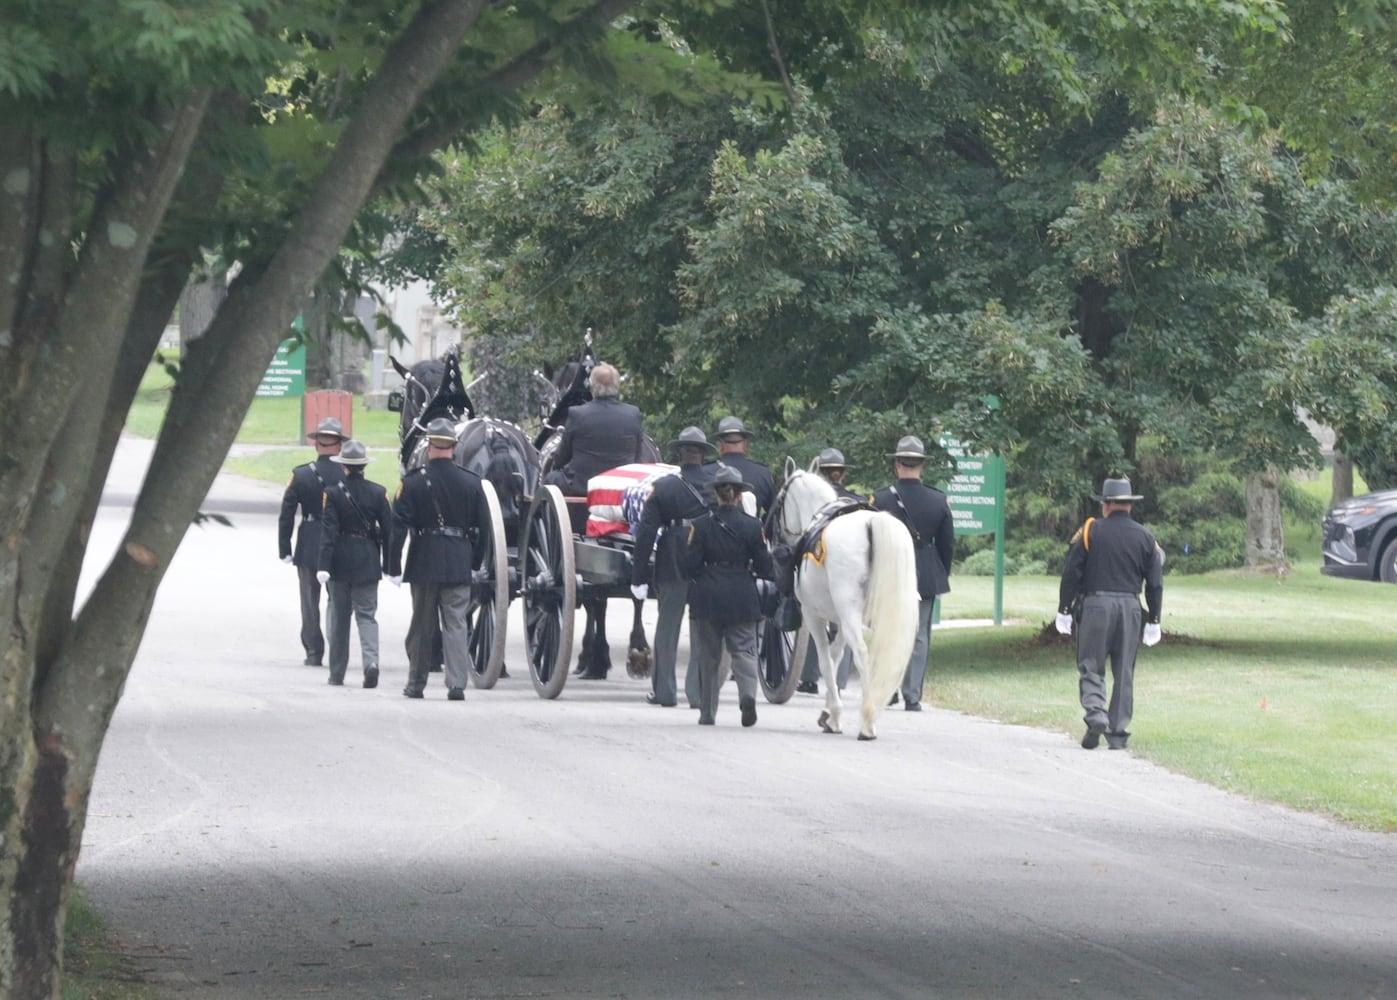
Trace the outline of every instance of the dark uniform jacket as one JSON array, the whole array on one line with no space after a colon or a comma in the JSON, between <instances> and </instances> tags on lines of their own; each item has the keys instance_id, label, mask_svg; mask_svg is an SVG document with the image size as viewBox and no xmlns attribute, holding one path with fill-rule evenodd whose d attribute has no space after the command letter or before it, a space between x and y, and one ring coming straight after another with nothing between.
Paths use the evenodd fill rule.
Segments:
<instances>
[{"instance_id":1,"label":"dark uniform jacket","mask_svg":"<svg viewBox=\"0 0 1397 1000\"><path fill-rule=\"evenodd\" d=\"M381 567L389 564L393 534L392 514L384 487L357 474L350 474L340 483L326 492L320 535L321 541L318 569L329 572L332 579L356 583L380 580Z\"/></svg>"},{"instance_id":2,"label":"dark uniform jacket","mask_svg":"<svg viewBox=\"0 0 1397 1000\"><path fill-rule=\"evenodd\" d=\"M773 579L773 563L759 521L737 507L721 507L691 524L685 556L686 575L693 580L689 593L690 617L724 625L758 621L762 616L755 578Z\"/></svg>"},{"instance_id":3,"label":"dark uniform jacket","mask_svg":"<svg viewBox=\"0 0 1397 1000\"><path fill-rule=\"evenodd\" d=\"M410 583L457 585L469 582L479 548L478 539L491 531L488 509L479 476L459 467L449 458L435 458L402 478L394 505L394 525L389 572L393 576L399 575L401 550L408 537L412 538L403 578Z\"/></svg>"},{"instance_id":4,"label":"dark uniform jacket","mask_svg":"<svg viewBox=\"0 0 1397 1000\"><path fill-rule=\"evenodd\" d=\"M736 470L747 484L752 487L759 518L765 519L775 499L776 491L772 474L767 466L752 460L740 453L732 452L719 457L718 461Z\"/></svg>"},{"instance_id":5,"label":"dark uniform jacket","mask_svg":"<svg viewBox=\"0 0 1397 1000\"><path fill-rule=\"evenodd\" d=\"M869 502L876 509L893 514L907 526L914 542L919 595L924 601L949 592L949 573L954 551L954 524L948 501L944 493L913 478L898 478L894 484L876 491Z\"/></svg>"},{"instance_id":6,"label":"dark uniform jacket","mask_svg":"<svg viewBox=\"0 0 1397 1000\"><path fill-rule=\"evenodd\" d=\"M717 501L711 490L705 489L716 473L715 465L681 465L679 474L663 476L656 480L651 494L645 502L635 538L632 575L632 585L648 584L652 576L650 557L653 549L655 554L653 578L659 583L669 583L687 579L682 566L683 550L687 541L687 533L683 528L683 522L702 516ZM667 528L656 549L656 536L662 526Z\"/></svg>"},{"instance_id":7,"label":"dark uniform jacket","mask_svg":"<svg viewBox=\"0 0 1397 1000\"><path fill-rule=\"evenodd\" d=\"M595 399L569 410L553 465L562 475L561 489L572 495L586 495L588 479L612 468L638 461L644 439L640 412L637 407L609 397Z\"/></svg>"},{"instance_id":8,"label":"dark uniform jacket","mask_svg":"<svg viewBox=\"0 0 1397 1000\"><path fill-rule=\"evenodd\" d=\"M850 499L859 502L865 502L865 498L850 490L840 484L831 483L830 484L834 489L838 498Z\"/></svg>"},{"instance_id":9,"label":"dark uniform jacket","mask_svg":"<svg viewBox=\"0 0 1397 1000\"><path fill-rule=\"evenodd\" d=\"M1069 615L1078 597L1101 592L1138 595L1143 581L1146 604L1146 622L1160 623L1163 586L1163 554L1151 532L1133 519L1128 511L1117 510L1108 517L1093 519L1074 536L1069 548L1060 584L1059 611Z\"/></svg>"},{"instance_id":10,"label":"dark uniform jacket","mask_svg":"<svg viewBox=\"0 0 1397 1000\"><path fill-rule=\"evenodd\" d=\"M298 507L302 516L294 551L294 564L314 570L318 566L320 551L320 519L322 514L324 493L343 480L342 467L327 456L318 456L314 462L298 466L293 471L283 497L279 520L279 554L281 558L292 555L292 533Z\"/></svg>"}]
</instances>

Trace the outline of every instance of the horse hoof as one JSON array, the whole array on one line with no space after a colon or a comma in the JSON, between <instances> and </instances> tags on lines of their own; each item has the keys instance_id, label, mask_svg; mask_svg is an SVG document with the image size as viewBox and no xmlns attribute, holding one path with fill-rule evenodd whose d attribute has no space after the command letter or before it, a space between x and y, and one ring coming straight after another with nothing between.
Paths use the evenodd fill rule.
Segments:
<instances>
[{"instance_id":1,"label":"horse hoof","mask_svg":"<svg viewBox=\"0 0 1397 1000\"><path fill-rule=\"evenodd\" d=\"M859 741L872 741L876 739L876 736L871 735L867 735L861 732L857 737Z\"/></svg>"},{"instance_id":2,"label":"horse hoof","mask_svg":"<svg viewBox=\"0 0 1397 1000\"><path fill-rule=\"evenodd\" d=\"M628 653L627 662L627 674L633 679L646 679L651 675L652 659L650 649L631 648Z\"/></svg>"},{"instance_id":3,"label":"horse hoof","mask_svg":"<svg viewBox=\"0 0 1397 1000\"><path fill-rule=\"evenodd\" d=\"M816 723L822 728L827 728L826 724L831 714L827 711L822 711Z\"/></svg>"}]
</instances>

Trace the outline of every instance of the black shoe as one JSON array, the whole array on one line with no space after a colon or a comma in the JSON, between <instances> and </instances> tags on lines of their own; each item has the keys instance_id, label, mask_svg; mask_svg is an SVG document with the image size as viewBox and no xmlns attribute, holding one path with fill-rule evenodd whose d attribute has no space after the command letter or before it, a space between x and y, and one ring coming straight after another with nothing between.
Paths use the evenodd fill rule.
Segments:
<instances>
[{"instance_id":1,"label":"black shoe","mask_svg":"<svg viewBox=\"0 0 1397 1000\"><path fill-rule=\"evenodd\" d=\"M1081 741L1081 746L1085 749L1092 750L1098 747L1101 735L1105 732L1105 727L1100 725L1090 725L1087 730Z\"/></svg>"},{"instance_id":2,"label":"black shoe","mask_svg":"<svg viewBox=\"0 0 1397 1000\"><path fill-rule=\"evenodd\" d=\"M715 723L714 717L701 714L697 723L701 726L713 726Z\"/></svg>"},{"instance_id":3,"label":"black shoe","mask_svg":"<svg viewBox=\"0 0 1397 1000\"><path fill-rule=\"evenodd\" d=\"M659 700L656 694L652 692L646 695L646 701L648 704L655 705L662 707L676 707L676 702L663 702Z\"/></svg>"},{"instance_id":4,"label":"black shoe","mask_svg":"<svg viewBox=\"0 0 1397 1000\"><path fill-rule=\"evenodd\" d=\"M500 671L499 675L498 675L500 679L508 678L510 676L508 671L507 666L502 665Z\"/></svg>"},{"instance_id":5,"label":"black shoe","mask_svg":"<svg viewBox=\"0 0 1397 1000\"><path fill-rule=\"evenodd\" d=\"M328 678L327 683L332 686L343 686L343 677L336 677L332 675Z\"/></svg>"},{"instance_id":6,"label":"black shoe","mask_svg":"<svg viewBox=\"0 0 1397 1000\"><path fill-rule=\"evenodd\" d=\"M362 686L366 689L376 688L378 683L379 671L376 667L365 668Z\"/></svg>"},{"instance_id":7,"label":"black shoe","mask_svg":"<svg viewBox=\"0 0 1397 1000\"><path fill-rule=\"evenodd\" d=\"M899 693L894 693L891 699L888 704L890 706L898 704L900 700Z\"/></svg>"},{"instance_id":8,"label":"black shoe","mask_svg":"<svg viewBox=\"0 0 1397 1000\"><path fill-rule=\"evenodd\" d=\"M453 687L448 690L448 700L453 701L460 701L464 700L464 690L459 687Z\"/></svg>"},{"instance_id":9,"label":"black shoe","mask_svg":"<svg viewBox=\"0 0 1397 1000\"><path fill-rule=\"evenodd\" d=\"M404 697L415 699L422 699L424 696L423 690L415 688L409 686L404 688L402 693Z\"/></svg>"},{"instance_id":10,"label":"black shoe","mask_svg":"<svg viewBox=\"0 0 1397 1000\"><path fill-rule=\"evenodd\" d=\"M819 691L818 683L803 681L797 684L796 691L799 693L813 694L818 695Z\"/></svg>"},{"instance_id":11,"label":"black shoe","mask_svg":"<svg viewBox=\"0 0 1397 1000\"><path fill-rule=\"evenodd\" d=\"M741 715L741 725L744 727L750 727L756 724L757 718L755 699L752 697L743 697L739 699L739 704Z\"/></svg>"},{"instance_id":12,"label":"black shoe","mask_svg":"<svg viewBox=\"0 0 1397 1000\"><path fill-rule=\"evenodd\" d=\"M307 655L304 661L305 666L319 667L323 665L322 659L322 655Z\"/></svg>"},{"instance_id":13,"label":"black shoe","mask_svg":"<svg viewBox=\"0 0 1397 1000\"><path fill-rule=\"evenodd\" d=\"M905 706L905 710L909 712L918 712L922 711L922 706L920 702L908 702Z\"/></svg>"},{"instance_id":14,"label":"black shoe","mask_svg":"<svg viewBox=\"0 0 1397 1000\"><path fill-rule=\"evenodd\" d=\"M1129 733L1117 733L1109 732L1106 734L1108 749L1114 750L1123 750L1127 748Z\"/></svg>"},{"instance_id":15,"label":"black shoe","mask_svg":"<svg viewBox=\"0 0 1397 1000\"><path fill-rule=\"evenodd\" d=\"M607 671L596 671L589 669L575 675L581 680L603 680L607 679Z\"/></svg>"}]
</instances>

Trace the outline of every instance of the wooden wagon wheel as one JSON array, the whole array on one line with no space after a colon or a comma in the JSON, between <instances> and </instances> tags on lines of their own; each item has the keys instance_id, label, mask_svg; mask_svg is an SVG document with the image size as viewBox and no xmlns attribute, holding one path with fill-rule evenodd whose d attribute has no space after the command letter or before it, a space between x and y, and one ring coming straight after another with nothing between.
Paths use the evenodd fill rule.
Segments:
<instances>
[{"instance_id":1,"label":"wooden wagon wheel","mask_svg":"<svg viewBox=\"0 0 1397 1000\"><path fill-rule=\"evenodd\" d=\"M532 499L522 526L517 557L525 627L525 641L531 678L540 697L556 699L566 682L572 650L574 617L576 606L576 569L570 521L562 493L555 486L547 485L539 488Z\"/></svg>"},{"instance_id":2,"label":"wooden wagon wheel","mask_svg":"<svg viewBox=\"0 0 1397 1000\"><path fill-rule=\"evenodd\" d=\"M764 695L771 704L783 704L792 697L799 682L809 645L809 636L803 625L795 630L783 630L775 615L758 621L758 679Z\"/></svg>"},{"instance_id":3,"label":"wooden wagon wheel","mask_svg":"<svg viewBox=\"0 0 1397 1000\"><path fill-rule=\"evenodd\" d=\"M487 689L493 687L499 678L504 664L509 587L508 553L502 509L493 485L487 480L482 482L491 529L489 537L480 539L480 568L474 572L472 584L472 608L470 614L470 639L471 681L476 688Z\"/></svg>"}]
</instances>

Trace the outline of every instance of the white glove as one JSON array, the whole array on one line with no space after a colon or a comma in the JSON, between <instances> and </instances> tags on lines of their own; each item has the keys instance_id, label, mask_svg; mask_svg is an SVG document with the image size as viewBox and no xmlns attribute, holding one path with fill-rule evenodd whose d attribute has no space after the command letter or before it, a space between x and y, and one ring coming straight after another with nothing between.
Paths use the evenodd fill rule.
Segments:
<instances>
[{"instance_id":1,"label":"white glove","mask_svg":"<svg viewBox=\"0 0 1397 1000\"><path fill-rule=\"evenodd\" d=\"M632 585L630 589L635 599L643 601L648 597L648 584L641 584L639 585Z\"/></svg>"},{"instance_id":2,"label":"white glove","mask_svg":"<svg viewBox=\"0 0 1397 1000\"><path fill-rule=\"evenodd\" d=\"M281 557L281 562L288 564L292 564L294 560L292 555L288 555Z\"/></svg>"},{"instance_id":3,"label":"white glove","mask_svg":"<svg viewBox=\"0 0 1397 1000\"><path fill-rule=\"evenodd\" d=\"M316 578L317 582L323 585L328 583L330 576L328 571L321 570L316 573Z\"/></svg>"},{"instance_id":4,"label":"white glove","mask_svg":"<svg viewBox=\"0 0 1397 1000\"><path fill-rule=\"evenodd\" d=\"M1145 646L1153 646L1160 642L1162 637L1161 626L1156 623L1151 623L1144 626L1142 641Z\"/></svg>"},{"instance_id":5,"label":"white glove","mask_svg":"<svg viewBox=\"0 0 1397 1000\"><path fill-rule=\"evenodd\" d=\"M402 582L403 577L400 575L396 576L390 576L389 579L393 586L400 587Z\"/></svg>"},{"instance_id":6,"label":"white glove","mask_svg":"<svg viewBox=\"0 0 1397 1000\"><path fill-rule=\"evenodd\" d=\"M1059 613L1055 617L1055 627L1057 632L1065 636L1070 636L1072 632L1073 622L1071 615L1067 614Z\"/></svg>"}]
</instances>

